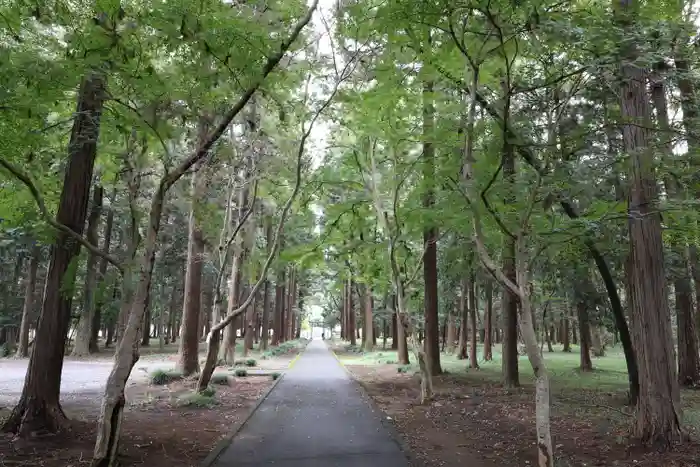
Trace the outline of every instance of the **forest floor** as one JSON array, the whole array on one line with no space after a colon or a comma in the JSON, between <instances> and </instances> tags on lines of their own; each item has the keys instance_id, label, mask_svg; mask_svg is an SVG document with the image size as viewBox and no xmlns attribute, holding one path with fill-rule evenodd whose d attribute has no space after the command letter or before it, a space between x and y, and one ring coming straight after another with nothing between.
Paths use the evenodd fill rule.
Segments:
<instances>
[{"instance_id":1,"label":"forest floor","mask_svg":"<svg viewBox=\"0 0 700 467\"><path fill-rule=\"evenodd\" d=\"M121 465L159 467L198 467L220 439L228 434L233 424L246 417L252 407L260 397L289 365L306 344L306 341L284 343L279 349L265 352L253 351L248 358L250 362L242 361L234 367L218 366L212 384L213 395L203 396L193 394L196 378L180 378L173 371L175 355L167 347L163 353L153 353L154 359L145 358L148 367L153 368L150 362L162 362L159 370L140 371L147 376L132 380L126 392L127 402L119 447ZM100 409L101 392L90 390L85 392L62 393L62 406L71 420L71 429L63 434L25 439L14 439L9 435L0 435L0 467L38 466L45 467L77 467L90 465L95 439L95 426ZM12 406L5 396L0 404L0 423L10 412ZM150 381L156 373L166 374L171 381L164 384L154 384ZM92 380L87 366L84 372L86 378ZM11 361L0 359L0 366ZM240 373L243 368L249 373L244 376ZM140 361L133 370L139 371Z\"/></svg>"},{"instance_id":2,"label":"forest floor","mask_svg":"<svg viewBox=\"0 0 700 467\"><path fill-rule=\"evenodd\" d=\"M479 361L480 370L465 369L469 362L442 353L442 367L447 372L434 380L436 396L430 405L419 405L419 379L412 366L402 367L396 364L396 351L382 350L366 353L336 341L334 348L336 355L397 427L414 454L428 467L467 465L482 467L538 465L534 424L534 390L532 372L526 357L520 359L521 389L507 390L500 383L501 359L496 351L492 362ZM700 467L700 391L683 390L683 415L691 440L670 452L662 453L645 449L631 442L628 435L632 417L631 409L626 406L627 376L624 357L618 349L609 350L605 357L594 358L594 372L583 373L578 370L579 360L578 348L567 354L555 346L555 353L544 352L552 382L552 432L555 445L556 465L564 467L601 466L670 467Z\"/></svg>"}]
</instances>

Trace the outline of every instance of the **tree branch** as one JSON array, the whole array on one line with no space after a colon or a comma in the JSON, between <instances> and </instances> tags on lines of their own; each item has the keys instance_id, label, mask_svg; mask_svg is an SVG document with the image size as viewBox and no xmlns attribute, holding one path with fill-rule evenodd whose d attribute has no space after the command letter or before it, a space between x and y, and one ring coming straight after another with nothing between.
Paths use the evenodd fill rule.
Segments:
<instances>
[{"instance_id":1,"label":"tree branch","mask_svg":"<svg viewBox=\"0 0 700 467\"><path fill-rule=\"evenodd\" d=\"M56 221L47 210L43 197L38 189L29 176L16 166L3 158L0 158L0 166L6 169L11 174L28 188L36 203L42 217L50 226L74 239L92 253L106 260L117 268L122 275L124 274L124 267L116 258L87 241L84 237L67 226Z\"/></svg>"}]
</instances>

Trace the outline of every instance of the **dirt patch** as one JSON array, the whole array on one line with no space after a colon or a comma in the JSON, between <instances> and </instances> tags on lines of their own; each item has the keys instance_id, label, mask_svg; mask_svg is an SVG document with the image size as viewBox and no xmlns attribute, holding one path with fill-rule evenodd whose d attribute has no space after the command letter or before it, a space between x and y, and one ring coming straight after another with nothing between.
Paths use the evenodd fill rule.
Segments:
<instances>
[{"instance_id":1,"label":"dirt patch","mask_svg":"<svg viewBox=\"0 0 700 467\"><path fill-rule=\"evenodd\" d=\"M128 405L123 422L120 444L120 463L125 466L176 467L194 467L199 465L219 440L229 432L233 424L247 415L260 396L273 382L270 376L252 376L244 378L231 378L228 385L217 385L215 395L210 399L188 399L196 380L179 381L166 386L134 385L127 390ZM81 403L77 397L66 402L63 407L73 420L71 431L64 434L27 440L13 440L7 435L0 435L0 466L76 467L89 465L95 441L95 425L100 406L90 403Z\"/></svg>"},{"instance_id":2,"label":"dirt patch","mask_svg":"<svg viewBox=\"0 0 700 467\"><path fill-rule=\"evenodd\" d=\"M414 454L428 467L466 465L472 467L537 466L534 426L534 390L529 387L516 390L506 390L502 386L478 380L478 372L470 376L445 375L435 378L436 399L430 404L423 406L417 404L419 393L419 379L414 375L398 374L396 365L361 366L348 364L347 367L382 409L393 421L406 440ZM629 444L627 434L631 420L621 394L590 390L556 390L552 408L552 431L556 446L557 466L568 467L599 466L634 467L697 467L700 444L693 440L668 453L660 453Z\"/></svg>"}]
</instances>

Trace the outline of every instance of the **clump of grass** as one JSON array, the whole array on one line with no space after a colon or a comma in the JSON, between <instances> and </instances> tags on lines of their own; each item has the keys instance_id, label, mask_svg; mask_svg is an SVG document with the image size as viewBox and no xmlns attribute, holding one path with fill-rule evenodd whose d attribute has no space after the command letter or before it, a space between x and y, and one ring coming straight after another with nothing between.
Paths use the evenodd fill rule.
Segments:
<instances>
[{"instance_id":1,"label":"clump of grass","mask_svg":"<svg viewBox=\"0 0 700 467\"><path fill-rule=\"evenodd\" d=\"M169 370L157 369L150 373L149 381L151 385L166 385L177 380L181 380L184 376L179 371L173 370Z\"/></svg>"},{"instance_id":2,"label":"clump of grass","mask_svg":"<svg viewBox=\"0 0 700 467\"><path fill-rule=\"evenodd\" d=\"M271 377L273 381L279 379L279 378L281 375L281 373L279 372L273 372L271 375Z\"/></svg>"},{"instance_id":3,"label":"clump of grass","mask_svg":"<svg viewBox=\"0 0 700 467\"><path fill-rule=\"evenodd\" d=\"M15 350L14 345L13 345L9 343L5 343L5 344L0 345L0 358L10 357L14 354L16 349Z\"/></svg>"},{"instance_id":4,"label":"clump of grass","mask_svg":"<svg viewBox=\"0 0 700 467\"><path fill-rule=\"evenodd\" d=\"M397 360L389 359L388 359L384 361L384 363L389 364L397 364L398 362ZM382 363L380 359L379 363Z\"/></svg>"},{"instance_id":5,"label":"clump of grass","mask_svg":"<svg viewBox=\"0 0 700 467\"><path fill-rule=\"evenodd\" d=\"M225 373L223 373L213 374L210 380L211 384L218 385L228 385L229 383L229 375Z\"/></svg>"},{"instance_id":6,"label":"clump of grass","mask_svg":"<svg viewBox=\"0 0 700 467\"><path fill-rule=\"evenodd\" d=\"M248 374L246 369L242 369L242 368L240 369L236 369L235 372L235 376L238 377L246 377Z\"/></svg>"},{"instance_id":7,"label":"clump of grass","mask_svg":"<svg viewBox=\"0 0 700 467\"><path fill-rule=\"evenodd\" d=\"M410 365L402 365L398 367L397 368L397 372L400 373L409 373L411 369Z\"/></svg>"},{"instance_id":8,"label":"clump of grass","mask_svg":"<svg viewBox=\"0 0 700 467\"><path fill-rule=\"evenodd\" d=\"M209 386L202 391L199 394L205 397L212 397L214 396L216 391L213 387Z\"/></svg>"},{"instance_id":9,"label":"clump of grass","mask_svg":"<svg viewBox=\"0 0 700 467\"><path fill-rule=\"evenodd\" d=\"M245 365L248 367L255 367L257 364L256 360L251 358L252 359L248 359L245 361Z\"/></svg>"},{"instance_id":10,"label":"clump of grass","mask_svg":"<svg viewBox=\"0 0 700 467\"><path fill-rule=\"evenodd\" d=\"M177 401L177 405L181 407L189 407L206 408L210 408L217 405L218 403L214 397L214 392L208 392L210 388L207 388L203 393L199 393L195 392L184 395L180 397Z\"/></svg>"}]
</instances>

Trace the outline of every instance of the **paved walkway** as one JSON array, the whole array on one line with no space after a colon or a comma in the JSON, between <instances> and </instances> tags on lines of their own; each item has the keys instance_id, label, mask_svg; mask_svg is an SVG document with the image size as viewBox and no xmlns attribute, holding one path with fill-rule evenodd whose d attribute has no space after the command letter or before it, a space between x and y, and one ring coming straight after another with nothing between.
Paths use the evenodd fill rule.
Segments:
<instances>
[{"instance_id":1,"label":"paved walkway","mask_svg":"<svg viewBox=\"0 0 700 467\"><path fill-rule=\"evenodd\" d=\"M356 384L348 375L322 341L314 340L241 430L231 445L224 450L213 467L246 467L261 466L298 467L408 467L408 461L381 421L381 413L376 413L362 396Z\"/></svg>"}]
</instances>

